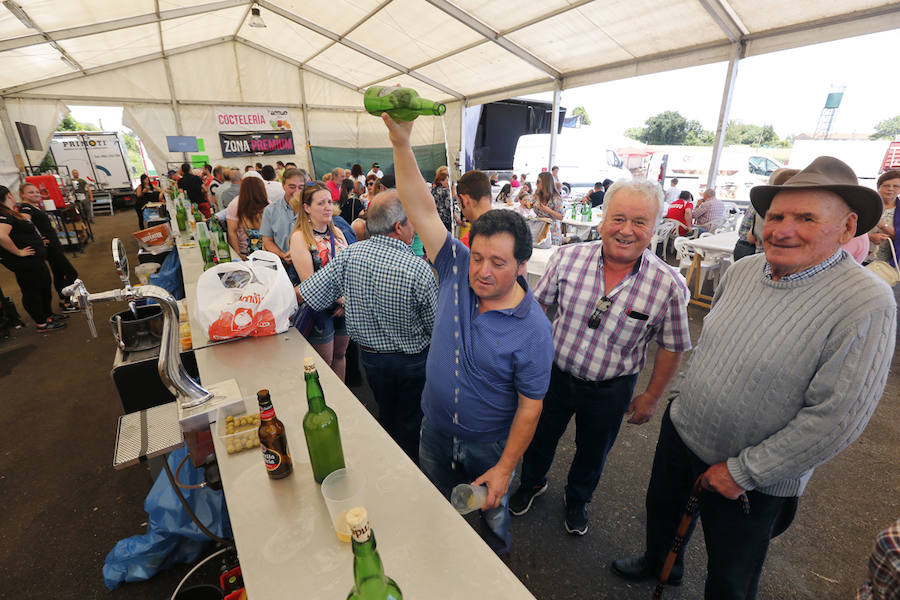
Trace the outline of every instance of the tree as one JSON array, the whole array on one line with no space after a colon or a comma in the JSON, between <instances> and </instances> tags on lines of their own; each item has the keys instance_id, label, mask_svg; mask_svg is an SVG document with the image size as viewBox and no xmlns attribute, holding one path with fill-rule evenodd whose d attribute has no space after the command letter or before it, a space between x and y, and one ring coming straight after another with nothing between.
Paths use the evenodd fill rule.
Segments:
<instances>
[{"instance_id":1,"label":"tree","mask_svg":"<svg viewBox=\"0 0 900 600\"><path fill-rule=\"evenodd\" d=\"M691 145L707 145L712 143L714 134L704 129L699 121L687 119L676 111L665 111L646 120L644 128L630 128L625 131L625 135L649 144L680 145L684 144Z\"/></svg>"},{"instance_id":2,"label":"tree","mask_svg":"<svg viewBox=\"0 0 900 600\"><path fill-rule=\"evenodd\" d=\"M876 132L869 139L892 139L900 134L900 115L899 115L892 118L883 120L875 125Z\"/></svg>"},{"instance_id":3,"label":"tree","mask_svg":"<svg viewBox=\"0 0 900 600\"><path fill-rule=\"evenodd\" d=\"M83 123L78 121L72 117L71 113L68 113L56 128L57 131L98 131L99 127L91 123Z\"/></svg>"},{"instance_id":4,"label":"tree","mask_svg":"<svg viewBox=\"0 0 900 600\"><path fill-rule=\"evenodd\" d=\"M587 112L583 106L578 106L573 109L571 113L573 117L581 116L581 122L585 125L591 125L591 122Z\"/></svg>"}]
</instances>

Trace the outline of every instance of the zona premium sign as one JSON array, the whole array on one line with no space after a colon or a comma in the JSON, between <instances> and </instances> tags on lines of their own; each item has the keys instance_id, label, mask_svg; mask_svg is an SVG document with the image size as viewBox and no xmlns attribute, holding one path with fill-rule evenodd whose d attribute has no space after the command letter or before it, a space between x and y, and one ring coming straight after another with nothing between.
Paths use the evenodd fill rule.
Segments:
<instances>
[{"instance_id":1,"label":"zona premium sign","mask_svg":"<svg viewBox=\"0 0 900 600\"><path fill-rule=\"evenodd\" d=\"M292 133L288 131L273 131L269 132L243 133L218 133L222 151L222 156L226 158L231 157L261 155L294 155L295 151Z\"/></svg>"}]
</instances>

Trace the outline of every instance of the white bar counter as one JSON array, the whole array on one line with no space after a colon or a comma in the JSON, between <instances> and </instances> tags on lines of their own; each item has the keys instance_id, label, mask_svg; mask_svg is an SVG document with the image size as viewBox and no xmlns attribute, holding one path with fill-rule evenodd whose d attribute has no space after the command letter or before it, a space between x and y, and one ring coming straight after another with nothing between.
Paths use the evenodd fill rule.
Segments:
<instances>
[{"instance_id":1,"label":"white bar counter","mask_svg":"<svg viewBox=\"0 0 900 600\"><path fill-rule=\"evenodd\" d=\"M218 461L248 598L292 597L307 600L344 598L353 585L351 545L337 538L318 484L313 479L301 424L307 408L303 362L305 356L314 356L327 404L337 412L347 468L362 470L366 476L366 504L386 573L397 582L406 598L447 600L476 598L531 599L532 595L399 448L352 393L324 363L296 329L283 334L209 346L195 352L199 370L204 385L235 377L244 397L255 397L257 389L268 388L278 417L285 425L295 471L283 480L269 481L259 448L228 455L223 443L214 437Z\"/></svg>"}]
</instances>

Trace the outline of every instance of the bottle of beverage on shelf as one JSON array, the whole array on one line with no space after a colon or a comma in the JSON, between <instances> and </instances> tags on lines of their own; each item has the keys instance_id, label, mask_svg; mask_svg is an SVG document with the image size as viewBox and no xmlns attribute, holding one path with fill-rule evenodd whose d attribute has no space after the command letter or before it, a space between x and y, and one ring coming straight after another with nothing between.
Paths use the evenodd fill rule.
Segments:
<instances>
[{"instance_id":1,"label":"bottle of beverage on shelf","mask_svg":"<svg viewBox=\"0 0 900 600\"><path fill-rule=\"evenodd\" d=\"M372 86L365 91L364 98L364 106L367 112L375 116L379 116L386 111L395 121L411 121L421 115L443 115L447 109L444 104L421 98L416 91L410 88L383 86Z\"/></svg>"},{"instance_id":2,"label":"bottle of beverage on shelf","mask_svg":"<svg viewBox=\"0 0 900 600\"><path fill-rule=\"evenodd\" d=\"M318 374L312 357L307 357L304 361L307 400L309 409L303 420L303 428L315 481L320 483L332 472L345 466L337 416L333 410L326 405Z\"/></svg>"},{"instance_id":3,"label":"bottle of beverage on shelf","mask_svg":"<svg viewBox=\"0 0 900 600\"><path fill-rule=\"evenodd\" d=\"M376 547L375 538L370 526L366 509L362 506L348 510L346 514L346 520L351 531L354 575L354 585L347 597L347 600L402 600L402 593L398 585L389 577L385 575L382 563Z\"/></svg>"},{"instance_id":4,"label":"bottle of beverage on shelf","mask_svg":"<svg viewBox=\"0 0 900 600\"><path fill-rule=\"evenodd\" d=\"M268 389L261 389L257 393L260 415L260 424L258 432L261 447L267 472L270 479L281 479L291 474L293 468L284 425L276 416Z\"/></svg>"}]
</instances>

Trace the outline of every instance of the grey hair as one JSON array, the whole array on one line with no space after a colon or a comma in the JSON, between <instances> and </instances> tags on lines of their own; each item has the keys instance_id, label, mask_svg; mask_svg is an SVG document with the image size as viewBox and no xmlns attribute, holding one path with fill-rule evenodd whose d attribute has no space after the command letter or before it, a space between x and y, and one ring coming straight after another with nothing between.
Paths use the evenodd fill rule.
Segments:
<instances>
[{"instance_id":1,"label":"grey hair","mask_svg":"<svg viewBox=\"0 0 900 600\"><path fill-rule=\"evenodd\" d=\"M232 183L239 183L242 178L241 171L238 169L232 169L229 175L229 181Z\"/></svg>"},{"instance_id":2,"label":"grey hair","mask_svg":"<svg viewBox=\"0 0 900 600\"><path fill-rule=\"evenodd\" d=\"M664 195L660 185L656 182L646 179L635 179L629 180L621 179L612 184L605 194L604 204L608 205L609 202L617 192L623 189L632 191L643 195L648 198L656 200L657 205L657 209L654 221L654 226L660 222L664 208Z\"/></svg>"},{"instance_id":3,"label":"grey hair","mask_svg":"<svg viewBox=\"0 0 900 600\"><path fill-rule=\"evenodd\" d=\"M368 207L366 223L369 234L373 236L378 235L388 235L393 232L396 224L407 222L407 216L396 190L388 189L375 197Z\"/></svg>"}]
</instances>

